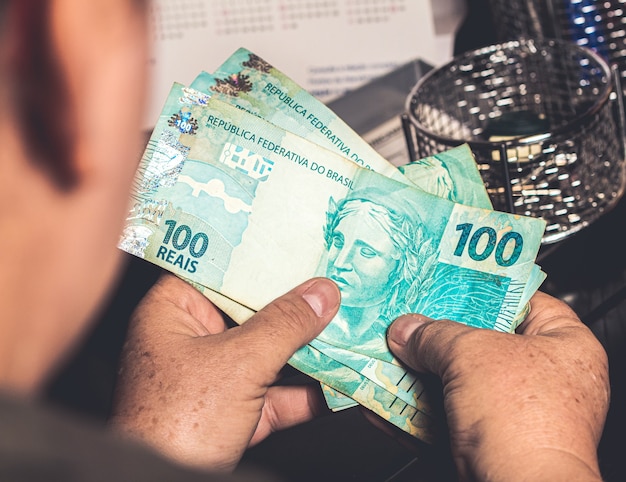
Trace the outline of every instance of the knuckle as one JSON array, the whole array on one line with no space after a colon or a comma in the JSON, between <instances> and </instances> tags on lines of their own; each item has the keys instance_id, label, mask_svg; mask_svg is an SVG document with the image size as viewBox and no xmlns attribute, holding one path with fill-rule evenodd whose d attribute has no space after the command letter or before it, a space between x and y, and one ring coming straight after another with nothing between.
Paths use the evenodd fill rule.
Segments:
<instances>
[{"instance_id":1,"label":"knuckle","mask_svg":"<svg viewBox=\"0 0 626 482\"><path fill-rule=\"evenodd\" d=\"M276 300L268 307L264 315L271 319L272 323L276 324L280 324L282 328L301 332L310 330L315 318L311 309L304 301L298 302L292 299L283 297Z\"/></svg>"},{"instance_id":2,"label":"knuckle","mask_svg":"<svg viewBox=\"0 0 626 482\"><path fill-rule=\"evenodd\" d=\"M479 343L482 334L480 330L473 329L461 324L447 320L434 320L426 323L416 330L413 337L409 342L409 349L411 353L418 355L423 364L432 371L439 372L469 351L468 348Z\"/></svg>"}]
</instances>

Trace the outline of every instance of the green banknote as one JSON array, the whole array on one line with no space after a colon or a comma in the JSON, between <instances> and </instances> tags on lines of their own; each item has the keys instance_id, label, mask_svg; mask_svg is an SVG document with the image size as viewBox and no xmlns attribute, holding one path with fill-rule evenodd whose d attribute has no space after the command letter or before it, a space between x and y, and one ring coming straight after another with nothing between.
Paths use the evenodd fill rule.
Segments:
<instances>
[{"instance_id":1,"label":"green banknote","mask_svg":"<svg viewBox=\"0 0 626 482\"><path fill-rule=\"evenodd\" d=\"M380 383L376 384L363 375L326 356L311 347L306 347L295 354L289 363L323 382L333 383L337 390L336 394L348 394L364 406L377 412L383 417L401 428L427 442L433 442L435 422L416 408L418 404L417 400L411 405L405 403L387 393ZM182 134L195 132L198 128L197 122L189 114L187 106L204 101L195 96L194 91L187 91L180 86L175 86L144 154L144 160L150 159L150 165L141 164L135 184L135 190L139 191L172 185L173 180L178 177L189 152L189 146L182 143L180 138ZM181 276L206 295L235 320L244 321L255 313L240 303L235 302L218 293ZM140 256L145 246L142 240L138 239L135 232L130 236L124 236L120 242L121 248ZM156 200L149 200L141 206L141 217L157 220L164 205ZM193 263L183 263L188 269L192 269ZM137 216L137 205L130 212Z\"/></svg>"},{"instance_id":2,"label":"green banknote","mask_svg":"<svg viewBox=\"0 0 626 482\"><path fill-rule=\"evenodd\" d=\"M325 343L319 340L313 340L309 346L318 350L325 355L340 362L388 391L405 403L432 416L434 408L428 397L420 377L408 371L402 366L391 362L387 362L339 348Z\"/></svg>"},{"instance_id":3,"label":"green banknote","mask_svg":"<svg viewBox=\"0 0 626 482\"><path fill-rule=\"evenodd\" d=\"M398 167L409 180L425 191L466 205L491 209L492 205L472 154L466 145ZM376 383L386 385L394 394L396 389L405 396L397 395L404 400L415 397L421 397L424 404L429 404L424 394L422 385L418 377L395 364L388 366L383 362L370 357L366 359L356 360L353 352L335 347L326 347L319 342L313 345L325 354L334 358L364 374ZM342 396L330 387L322 385L323 393L329 408L334 412L355 406L356 402L346 396ZM526 286L526 291L522 298L522 306L526 307L526 303L545 279L545 274L536 265ZM521 310L518 314L515 326L525 318L526 310ZM399 383L409 384L405 392ZM415 386L409 385L415 380Z\"/></svg>"},{"instance_id":4,"label":"green banknote","mask_svg":"<svg viewBox=\"0 0 626 482\"><path fill-rule=\"evenodd\" d=\"M398 179L396 169L382 157L331 110L282 72L265 60L245 48L240 48L219 67L213 75L203 71L194 81L191 87L239 107L285 129L341 154L357 163L405 183L407 179ZM398 169L413 183L427 192L464 204L491 209L491 203L469 148L464 146L444 153L449 158L442 161L438 155L416 161ZM545 274L536 266L528 286L528 292L531 296L545 279ZM456 157L456 162L448 162ZM523 318L518 316L517 323ZM466 162L470 157L473 162Z\"/></svg>"},{"instance_id":5,"label":"green banknote","mask_svg":"<svg viewBox=\"0 0 626 482\"><path fill-rule=\"evenodd\" d=\"M286 75L264 59L244 48L240 48L233 54L212 74L201 72L190 86L239 107L289 131L302 136L315 143L341 154L357 163L405 183L406 179L398 179L396 169L382 157L331 110ZM430 193L464 204L488 209L492 207L472 155L467 145L444 153L448 158L444 160L437 155L414 162L398 168L412 183ZM537 266L535 282L528 285L536 288L528 290L531 295L546 277Z\"/></svg>"},{"instance_id":6,"label":"green banknote","mask_svg":"<svg viewBox=\"0 0 626 482\"><path fill-rule=\"evenodd\" d=\"M193 82L192 87L246 110L288 130L306 137L310 140L344 155L354 152L363 153L361 161L367 165L383 166L380 171L389 172L387 163L333 112L273 66L248 50L239 49L212 75L204 71ZM491 208L490 201L472 155L466 145L443 154L449 159L441 159L437 156L417 161L399 168L413 183L426 191L461 203L479 207ZM334 396L335 391L325 389L324 393L330 408L336 410L353 406L354 402ZM361 158L357 154L355 162Z\"/></svg>"},{"instance_id":7,"label":"green banknote","mask_svg":"<svg viewBox=\"0 0 626 482\"><path fill-rule=\"evenodd\" d=\"M216 99L209 99L207 106L190 106L188 114L200 127L179 137L191 150L176 176L166 178L171 185L153 186L151 173L164 161L150 159L139 169L144 183L135 192L137 203L127 228L149 233L144 252L146 258L257 310L294 285L317 274L329 277L341 287L345 308L323 336L332 344L345 343L345 349L357 345L366 354L385 354L384 333L389 322L402 313L417 311L427 314L429 297L437 297L437 314L482 327L509 331L533 267L544 225L543 221L456 204L365 169L320 147ZM158 223L140 214L156 202L164 206Z\"/></svg>"},{"instance_id":8,"label":"green banknote","mask_svg":"<svg viewBox=\"0 0 626 482\"><path fill-rule=\"evenodd\" d=\"M260 57L246 49L240 48L223 63L213 75L203 71L192 83L191 87L245 110L289 131L307 139L343 156L362 166L373 170L401 182L408 183L400 171L379 154L330 109L288 77Z\"/></svg>"},{"instance_id":9,"label":"green banknote","mask_svg":"<svg viewBox=\"0 0 626 482\"><path fill-rule=\"evenodd\" d=\"M300 135L356 162L400 181L407 182L398 178L394 167L383 158L331 110L286 75L264 59L244 48L240 48L233 54L212 74L203 71L194 81L191 87L233 104L289 131ZM468 156L462 147L459 152L449 151L451 157L457 157L461 162L452 163L442 162L436 155L398 168L412 183L432 194L438 195L463 204L490 209L491 204L480 175L474 163L465 162ZM546 276L537 266L529 290L531 296ZM463 182L453 181L460 178L459 174L465 177ZM453 171L461 167L460 173Z\"/></svg>"},{"instance_id":10,"label":"green banknote","mask_svg":"<svg viewBox=\"0 0 626 482\"><path fill-rule=\"evenodd\" d=\"M492 205L471 151L467 145L463 145L456 148L397 167L413 184L427 192L463 204L492 210ZM424 398L424 393L418 378L397 365L393 365L393 376L378 376L387 372L385 362L369 357L366 363L358 363L357 367L351 366L358 370L363 366L367 367L367 371L362 372L376 383L384 384L392 391L396 389L397 385L401 381L415 380L418 386L411 386L408 390L412 397ZM332 388L322 384L322 391L328 407L333 411L340 411L358 405L355 401L348 397L340 394ZM355 360L352 352L335 347L325 350L323 346L319 348L323 353L349 365ZM428 400L423 402L428 405Z\"/></svg>"},{"instance_id":11,"label":"green banknote","mask_svg":"<svg viewBox=\"0 0 626 482\"><path fill-rule=\"evenodd\" d=\"M466 144L439 154L412 162L399 168L411 182L425 191L466 205L491 209L492 205L470 149ZM384 384L393 393L398 390L406 396L399 396L404 400L415 397L420 398L425 405L429 405L420 379L400 366L395 364L388 366L382 361L369 357L365 360L355 360L355 353L335 347L327 348L318 342L314 346L324 353L361 372L378 384ZM355 401L322 384L322 390L328 407L333 411L338 411L356 406ZM521 297L523 306L539 287L545 278L545 274L536 265L526 288L527 293ZM527 310L522 310L518 315L518 321L515 326L524 318ZM400 387L401 383L408 384L408 388Z\"/></svg>"},{"instance_id":12,"label":"green banknote","mask_svg":"<svg viewBox=\"0 0 626 482\"><path fill-rule=\"evenodd\" d=\"M350 397L363 406L369 409L396 426L428 443L434 443L444 435L443 413L432 413L424 403L422 398L415 399L415 403L407 403L393 393L353 370L337 362L333 358L325 357L319 361L314 358L322 352L316 351L308 344L298 352L299 357L294 357L289 363L305 373L313 373L322 382L341 393L350 393ZM328 378L319 377L323 372ZM329 365L324 366L322 361L326 361ZM312 364L306 363L312 359Z\"/></svg>"},{"instance_id":13,"label":"green banknote","mask_svg":"<svg viewBox=\"0 0 626 482\"><path fill-rule=\"evenodd\" d=\"M216 101L206 108L181 108L179 112L167 118L167 126L156 130L156 137L144 160L136 186L136 205L133 210L127 236L123 244L145 256L151 245L150 239L155 233L151 230L157 225L161 226L161 248L152 252L153 260L185 277L202 271L203 260L214 267L229 265L223 259L228 260L236 243L208 243L216 238L220 242L219 231L208 229L202 216L211 218L215 214L228 217L241 212L250 217L260 211L251 209L257 193L264 191L265 183L276 177L274 173L286 170L287 178L282 178L290 187L306 185L306 180L292 179L306 172L314 175L312 179L323 179L331 188L332 194L324 201L327 205L334 195L339 199L353 191L360 191L359 184L368 187L379 184L391 183L385 192L392 197L394 192L407 188L368 171L358 168L342 159L303 141L278 130L273 126L266 125L259 131L258 119L246 119L246 114ZM253 151L240 151L234 143L224 143L225 139L209 139L209 145L198 144L199 139L207 140L203 127L213 126L215 131L241 143L245 141L257 150L268 151L268 146L273 146L264 158L253 157L247 167L254 166L253 173L245 172L246 167L241 158ZM264 298L240 296L238 290L231 291L225 290L223 285L201 276L191 278L203 285L215 289L242 303ZM502 264L509 264L508 269L522 259L526 263L522 255L522 249L517 250L518 244L514 243L509 254L503 246L499 254ZM269 243L261 242L263 251L277 241L282 244L286 241L280 237L276 238L276 231L285 228L276 224L281 215L278 211L271 215L274 225L263 236L270 234ZM194 211L193 205L202 204L192 199L205 194L218 199L222 214L213 206L204 206L202 213ZM288 214L301 215L302 209L292 209L290 196L280 194L281 204ZM189 170L193 165L201 170L218 170L205 177L206 183L199 178L195 169ZM235 180L234 185L239 189L238 196L224 189L228 179ZM177 188L186 185L190 191L185 194L176 194ZM190 196L190 207L183 208L182 198ZM475 255L483 256L482 248L474 247ZM300 195L302 206L312 200ZM221 149L211 152L211 147L221 143ZM250 225L259 222L251 218L244 223ZM413 189L405 195L423 194ZM323 245L320 254L313 257L323 257L325 249ZM215 179L220 179L221 172L221 183L210 183ZM222 123L226 118L230 123L228 127ZM303 278L309 278L313 273L309 271ZM165 251L160 249L168 245L172 246ZM306 257L297 255L297 262ZM364 180L357 180L361 174L365 176ZM225 165L223 155L229 156ZM287 290L280 288L276 295ZM270 298L260 302L263 306ZM358 394L350 393L356 400ZM322 160L324 172L320 172ZM194 142L185 142L184 137ZM227 229L222 227L222 231L227 234ZM309 243L313 251L315 244ZM332 174L325 174L327 168ZM236 236L243 237L243 231ZM287 215L283 220L291 220ZM515 262L511 262L512 257L516 257ZM226 269L218 278L226 274ZM319 194L311 192L312 197ZM451 209L447 215L454 214ZM519 228L515 233L522 233ZM216 157L217 151L222 152ZM286 246L294 243L287 242ZM202 160L209 153L209 157Z\"/></svg>"},{"instance_id":14,"label":"green banknote","mask_svg":"<svg viewBox=\"0 0 626 482\"><path fill-rule=\"evenodd\" d=\"M244 49L239 49L220 67L215 76L203 71L194 81L190 87L234 105L331 150L349 158L351 153L356 153L352 160L367 166L376 166L377 171L396 176L395 169L333 112L280 71L256 55ZM428 192L462 203L491 209L490 201L472 155L466 145L443 155L457 161L452 163L434 157L426 160L421 160L399 169L410 181ZM336 411L354 406L356 402L344 396L337 396L337 391L321 385L329 408Z\"/></svg>"},{"instance_id":15,"label":"green banknote","mask_svg":"<svg viewBox=\"0 0 626 482\"><path fill-rule=\"evenodd\" d=\"M395 168L382 157L331 110L282 72L265 60L245 48L240 48L233 54L212 74L203 71L194 81L191 87L223 100L336 152L360 164L399 180ZM432 194L438 195L460 203L478 207L491 208L491 204L469 148L462 146L462 148L449 150L449 158L443 161L437 156L416 161L399 169L412 183ZM528 290L531 296L545 278L545 274L536 267ZM457 162L450 163L450 157L455 158ZM472 162L466 162L471 157Z\"/></svg>"}]
</instances>

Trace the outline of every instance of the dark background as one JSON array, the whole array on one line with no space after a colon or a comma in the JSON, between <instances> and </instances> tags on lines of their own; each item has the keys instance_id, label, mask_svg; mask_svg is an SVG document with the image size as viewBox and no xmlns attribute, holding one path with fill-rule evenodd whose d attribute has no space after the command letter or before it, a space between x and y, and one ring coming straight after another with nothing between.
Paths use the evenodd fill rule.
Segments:
<instances>
[{"instance_id":1,"label":"dark background","mask_svg":"<svg viewBox=\"0 0 626 482\"><path fill-rule=\"evenodd\" d=\"M549 277L541 289L567 301L589 326L604 346L609 356L612 394L611 405L599 451L601 467L606 481L626 481L626 472L622 458L626 448L622 435L626 428L626 422L623 410L626 393L626 355L623 349L626 333L626 253L624 240L626 204L625 198L615 208L589 227L559 243L543 247L538 261ZM454 480L452 467L446 447L406 446L368 423L359 409L354 408L324 417L298 427L274 435L248 452L242 462L242 466L256 466L290 480L307 481L330 480L357 481L440 481ZM119 283L84 342L47 387L46 396L50 402L93 419L98 423L104 423L109 413L119 354L123 343L130 313L159 275L160 269L148 263L128 255ZM495 42L495 34L484 0L470 0L468 16L456 34L455 54ZM286 382L317 383L292 369L286 368Z\"/></svg>"}]
</instances>

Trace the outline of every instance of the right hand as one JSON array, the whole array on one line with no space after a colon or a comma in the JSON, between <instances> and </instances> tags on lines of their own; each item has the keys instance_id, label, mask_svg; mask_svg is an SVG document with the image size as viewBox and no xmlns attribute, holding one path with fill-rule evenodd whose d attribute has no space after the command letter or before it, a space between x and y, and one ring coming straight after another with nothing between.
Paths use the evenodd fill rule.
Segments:
<instances>
[{"instance_id":1,"label":"right hand","mask_svg":"<svg viewBox=\"0 0 626 482\"><path fill-rule=\"evenodd\" d=\"M590 331L567 305L539 291L531 300L531 312L514 335L473 328L447 320L432 320L419 315L402 316L392 324L388 333L389 348L398 358L417 371L432 373L441 377L453 455L460 477L469 480L601 480L596 451L608 409L609 395L608 361L604 349Z\"/></svg>"},{"instance_id":2,"label":"right hand","mask_svg":"<svg viewBox=\"0 0 626 482\"><path fill-rule=\"evenodd\" d=\"M148 293L134 313L121 361L121 368L113 411L110 423L119 430L146 442L178 462L211 470L232 471L248 446L259 442L273 432L310 420L320 412L319 388L312 385L273 386L282 368L295 351L318 335L336 314L340 303L339 288L328 279L320 278L307 281L269 304L240 326L228 329L222 316L211 302L186 282L170 274L165 274Z\"/></svg>"}]
</instances>

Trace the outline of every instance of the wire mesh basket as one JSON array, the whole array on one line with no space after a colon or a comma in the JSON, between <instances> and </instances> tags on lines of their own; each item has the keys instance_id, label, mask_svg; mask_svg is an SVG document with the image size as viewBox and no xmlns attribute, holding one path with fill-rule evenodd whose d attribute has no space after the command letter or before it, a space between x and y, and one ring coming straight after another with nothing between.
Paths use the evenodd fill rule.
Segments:
<instances>
[{"instance_id":1,"label":"wire mesh basket","mask_svg":"<svg viewBox=\"0 0 626 482\"><path fill-rule=\"evenodd\" d=\"M626 17L624 13L626 9L626 0L490 0L489 2L494 21L494 25L499 41L505 41L520 38L533 38L537 39L554 38L571 41L581 46L591 48L608 62L616 65L623 78L626 77Z\"/></svg>"},{"instance_id":2,"label":"wire mesh basket","mask_svg":"<svg viewBox=\"0 0 626 482\"><path fill-rule=\"evenodd\" d=\"M555 242L583 228L616 203L624 190L624 137L622 96L618 77L599 56L589 50L568 42L555 40L518 40L468 52L430 72L417 83L408 98L405 131L409 153L413 159L425 157L464 143L470 144L495 209L543 218L548 222L543 243Z\"/></svg>"}]
</instances>

